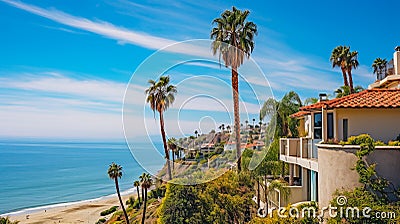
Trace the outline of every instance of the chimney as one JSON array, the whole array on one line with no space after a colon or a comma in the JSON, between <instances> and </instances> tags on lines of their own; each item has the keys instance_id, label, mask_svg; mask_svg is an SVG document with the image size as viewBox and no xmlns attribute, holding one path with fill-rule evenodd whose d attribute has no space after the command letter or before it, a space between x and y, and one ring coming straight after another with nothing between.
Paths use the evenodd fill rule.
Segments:
<instances>
[{"instance_id":1,"label":"chimney","mask_svg":"<svg viewBox=\"0 0 400 224\"><path fill-rule=\"evenodd\" d=\"M394 67L394 74L396 75L400 75L400 46L398 46L395 48L394 57L393 55Z\"/></svg>"},{"instance_id":2,"label":"chimney","mask_svg":"<svg viewBox=\"0 0 400 224\"><path fill-rule=\"evenodd\" d=\"M319 102L325 101L329 99L327 99L327 94L325 93L320 93L319 96Z\"/></svg>"}]
</instances>

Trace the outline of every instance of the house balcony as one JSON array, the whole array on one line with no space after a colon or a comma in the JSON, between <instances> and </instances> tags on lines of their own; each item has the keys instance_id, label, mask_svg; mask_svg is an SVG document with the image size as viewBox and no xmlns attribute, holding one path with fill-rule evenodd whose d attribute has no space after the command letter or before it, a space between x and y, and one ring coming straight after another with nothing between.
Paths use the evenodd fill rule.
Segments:
<instances>
[{"instance_id":1,"label":"house balcony","mask_svg":"<svg viewBox=\"0 0 400 224\"><path fill-rule=\"evenodd\" d=\"M313 140L315 139L300 137L302 138L280 138L280 160L292 164L296 164L302 167L318 172L318 151L315 144L320 140Z\"/></svg>"}]
</instances>

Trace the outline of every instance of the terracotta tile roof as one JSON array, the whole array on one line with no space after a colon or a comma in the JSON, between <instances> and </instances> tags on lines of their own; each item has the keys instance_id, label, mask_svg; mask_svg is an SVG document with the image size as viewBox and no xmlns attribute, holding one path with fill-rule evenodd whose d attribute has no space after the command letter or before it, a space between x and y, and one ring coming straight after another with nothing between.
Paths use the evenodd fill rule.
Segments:
<instances>
[{"instance_id":1,"label":"terracotta tile roof","mask_svg":"<svg viewBox=\"0 0 400 224\"><path fill-rule=\"evenodd\" d=\"M304 116L308 114L310 114L310 112L306 111L300 111L296 113L295 113L289 116L292 118L299 118Z\"/></svg>"},{"instance_id":2,"label":"terracotta tile roof","mask_svg":"<svg viewBox=\"0 0 400 224\"><path fill-rule=\"evenodd\" d=\"M337 108L400 108L400 89L368 89L370 90L365 90L359 93L352 94L344 97L321 102L300 108L301 111L311 111L315 109L320 109L323 107L328 109ZM290 116L294 116L294 114Z\"/></svg>"}]
</instances>

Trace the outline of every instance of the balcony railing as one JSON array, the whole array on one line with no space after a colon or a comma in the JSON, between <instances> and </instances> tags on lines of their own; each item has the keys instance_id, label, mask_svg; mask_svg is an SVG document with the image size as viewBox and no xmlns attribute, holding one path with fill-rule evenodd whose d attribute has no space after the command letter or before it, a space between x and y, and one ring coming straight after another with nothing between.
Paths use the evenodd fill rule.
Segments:
<instances>
[{"instance_id":1,"label":"balcony railing","mask_svg":"<svg viewBox=\"0 0 400 224\"><path fill-rule=\"evenodd\" d=\"M280 155L282 155L301 158L306 159L316 159L318 158L317 149L315 140L308 138L300 137L302 138L281 138L280 141Z\"/></svg>"}]
</instances>

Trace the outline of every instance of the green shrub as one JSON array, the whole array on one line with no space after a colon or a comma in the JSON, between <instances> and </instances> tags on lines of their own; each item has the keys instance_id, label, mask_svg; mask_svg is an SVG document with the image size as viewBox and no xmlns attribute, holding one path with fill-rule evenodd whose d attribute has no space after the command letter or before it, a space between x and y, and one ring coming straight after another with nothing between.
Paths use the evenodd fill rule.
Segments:
<instances>
[{"instance_id":1,"label":"green shrub","mask_svg":"<svg viewBox=\"0 0 400 224\"><path fill-rule=\"evenodd\" d=\"M375 141L374 145L377 146L385 146L386 145L383 141L377 140L379 141Z\"/></svg>"},{"instance_id":2,"label":"green shrub","mask_svg":"<svg viewBox=\"0 0 400 224\"><path fill-rule=\"evenodd\" d=\"M165 196L166 186L164 185L162 185L154 189L149 192L148 193L148 198L153 198L158 199L159 197L161 198Z\"/></svg>"},{"instance_id":3,"label":"green shrub","mask_svg":"<svg viewBox=\"0 0 400 224\"><path fill-rule=\"evenodd\" d=\"M106 210L101 212L100 214L101 216L105 216L110 214L116 211L119 206L114 206Z\"/></svg>"},{"instance_id":4,"label":"green shrub","mask_svg":"<svg viewBox=\"0 0 400 224\"><path fill-rule=\"evenodd\" d=\"M10 217L0 217L0 224L17 224L20 222L18 221L12 221L8 218Z\"/></svg>"},{"instance_id":5,"label":"green shrub","mask_svg":"<svg viewBox=\"0 0 400 224\"><path fill-rule=\"evenodd\" d=\"M136 199L132 205L132 208L139 209L141 204L140 202L139 204L139 199L137 199L137 201Z\"/></svg>"},{"instance_id":6,"label":"green shrub","mask_svg":"<svg viewBox=\"0 0 400 224\"><path fill-rule=\"evenodd\" d=\"M362 135L354 136L349 137L347 142L346 143L350 145L360 145L364 143L365 144L373 144L374 142L374 140L370 135L366 134L360 134Z\"/></svg>"},{"instance_id":7,"label":"green shrub","mask_svg":"<svg viewBox=\"0 0 400 224\"><path fill-rule=\"evenodd\" d=\"M126 205L128 206L132 206L134 204L135 200L136 199L132 196L130 196L130 198L126 201Z\"/></svg>"},{"instance_id":8,"label":"green shrub","mask_svg":"<svg viewBox=\"0 0 400 224\"><path fill-rule=\"evenodd\" d=\"M333 207L337 207L339 211L341 209L339 208L354 207L358 208L360 212L367 207L371 208L370 216L369 218L363 217L362 212L359 217L355 216L341 217L339 214L335 217L330 218L327 223L329 224L344 223L354 224L363 223L374 223L378 224L382 223L399 223L400 219L400 216L393 217L382 219L377 218L376 213L378 212L382 213L391 214L389 212L396 214L400 214L400 203L382 203L374 194L362 187L358 187L350 191L336 191L333 196L334 196L330 203ZM346 205L340 205L336 202L338 197L346 197Z\"/></svg>"},{"instance_id":9,"label":"green shrub","mask_svg":"<svg viewBox=\"0 0 400 224\"><path fill-rule=\"evenodd\" d=\"M400 141L389 141L388 144L390 146L400 146Z\"/></svg>"},{"instance_id":10,"label":"green shrub","mask_svg":"<svg viewBox=\"0 0 400 224\"><path fill-rule=\"evenodd\" d=\"M198 163L203 164L207 163L207 159L201 159L203 160L199 160L201 161Z\"/></svg>"},{"instance_id":11,"label":"green shrub","mask_svg":"<svg viewBox=\"0 0 400 224\"><path fill-rule=\"evenodd\" d=\"M105 218L101 218L94 224L102 224L106 222L106 219Z\"/></svg>"}]
</instances>

